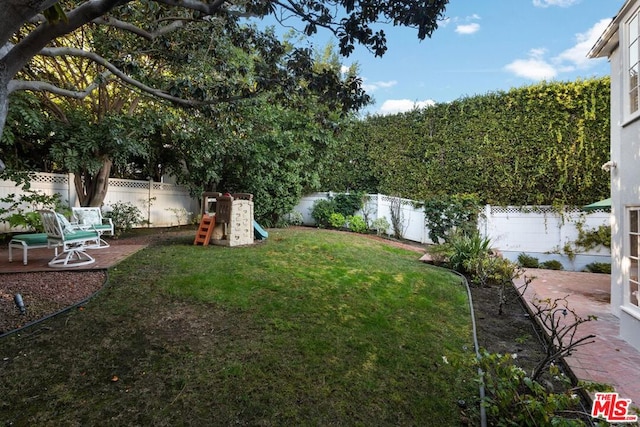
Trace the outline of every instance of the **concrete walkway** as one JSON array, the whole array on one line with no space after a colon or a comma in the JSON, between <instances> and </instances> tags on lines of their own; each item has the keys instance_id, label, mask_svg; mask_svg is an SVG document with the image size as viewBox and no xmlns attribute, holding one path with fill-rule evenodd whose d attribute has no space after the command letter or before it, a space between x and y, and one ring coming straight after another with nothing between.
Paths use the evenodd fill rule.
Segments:
<instances>
[{"instance_id":1,"label":"concrete walkway","mask_svg":"<svg viewBox=\"0 0 640 427\"><path fill-rule=\"evenodd\" d=\"M578 347L573 354L565 359L570 368L578 379L600 382L612 385L622 398L631 399L636 407L640 407L640 383L638 376L640 365L640 352L619 337L619 319L610 312L610 275L537 269L530 269L525 273L525 277L535 277L522 296L531 308L534 298L552 300L566 297L569 309L574 310L579 317L586 318L592 315L597 316L597 320L584 323L578 326L576 339L591 334L595 335L594 343ZM524 282L524 276L515 282L516 286L521 286Z\"/></svg>"}]
</instances>

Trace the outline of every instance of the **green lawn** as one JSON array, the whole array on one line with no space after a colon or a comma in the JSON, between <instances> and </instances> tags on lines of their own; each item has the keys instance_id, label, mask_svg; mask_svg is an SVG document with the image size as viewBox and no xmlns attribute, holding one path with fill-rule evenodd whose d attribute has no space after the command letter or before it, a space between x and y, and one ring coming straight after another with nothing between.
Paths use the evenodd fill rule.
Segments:
<instances>
[{"instance_id":1,"label":"green lawn","mask_svg":"<svg viewBox=\"0 0 640 427\"><path fill-rule=\"evenodd\" d=\"M233 248L192 246L192 237L176 239L140 252L111 271L108 286L85 307L0 341L0 420L15 425L276 425L460 425L459 399L477 406L477 388L470 362L473 357L469 310L465 290L456 276L418 262L418 253L398 249L359 235L315 230L271 230L268 241L249 247Z\"/></svg>"}]
</instances>

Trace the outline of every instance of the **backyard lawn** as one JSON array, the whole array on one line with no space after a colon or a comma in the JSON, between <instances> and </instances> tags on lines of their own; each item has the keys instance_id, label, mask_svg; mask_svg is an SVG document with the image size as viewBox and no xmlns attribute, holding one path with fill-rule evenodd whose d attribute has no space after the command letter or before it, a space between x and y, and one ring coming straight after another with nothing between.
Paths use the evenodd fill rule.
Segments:
<instances>
[{"instance_id":1,"label":"backyard lawn","mask_svg":"<svg viewBox=\"0 0 640 427\"><path fill-rule=\"evenodd\" d=\"M192 236L173 238L143 250L110 271L107 287L83 307L0 340L0 421L6 425L168 425L255 425L272 426L295 425L460 425L463 417L474 417L478 402L467 292L456 276L417 261L418 254L354 234L315 230L272 230L267 241L253 246L236 248L192 246Z\"/></svg>"}]
</instances>

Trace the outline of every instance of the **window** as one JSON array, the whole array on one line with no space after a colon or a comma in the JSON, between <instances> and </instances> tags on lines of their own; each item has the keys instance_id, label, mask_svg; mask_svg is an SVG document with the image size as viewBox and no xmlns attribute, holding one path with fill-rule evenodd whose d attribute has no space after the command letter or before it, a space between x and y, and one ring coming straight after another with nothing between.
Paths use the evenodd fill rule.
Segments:
<instances>
[{"instance_id":1,"label":"window","mask_svg":"<svg viewBox=\"0 0 640 427\"><path fill-rule=\"evenodd\" d=\"M639 302L640 280L639 282L640 272L640 207L635 207L630 209L629 210L629 267L629 279L627 293L628 291L627 298L625 298L625 305L630 305L636 308L640 306Z\"/></svg>"},{"instance_id":2,"label":"window","mask_svg":"<svg viewBox=\"0 0 640 427\"><path fill-rule=\"evenodd\" d=\"M626 94L627 111L625 111L625 115L636 116L640 111L640 84L639 80L640 68L640 41L639 37L640 17L637 10L626 24L626 45L627 49L626 54L627 60L626 64L627 71L625 80Z\"/></svg>"}]
</instances>

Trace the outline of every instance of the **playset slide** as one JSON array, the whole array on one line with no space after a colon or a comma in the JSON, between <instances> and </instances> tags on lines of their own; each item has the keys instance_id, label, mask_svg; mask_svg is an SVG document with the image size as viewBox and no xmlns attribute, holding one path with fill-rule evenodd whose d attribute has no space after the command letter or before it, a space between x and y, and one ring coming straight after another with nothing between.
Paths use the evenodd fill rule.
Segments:
<instances>
[{"instance_id":1,"label":"playset slide","mask_svg":"<svg viewBox=\"0 0 640 427\"><path fill-rule=\"evenodd\" d=\"M255 220L253 220L254 234L255 239L259 240L263 240L268 238L268 232L261 227Z\"/></svg>"}]
</instances>

